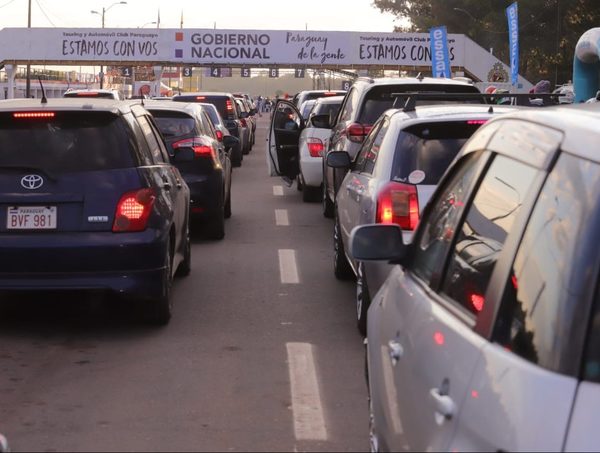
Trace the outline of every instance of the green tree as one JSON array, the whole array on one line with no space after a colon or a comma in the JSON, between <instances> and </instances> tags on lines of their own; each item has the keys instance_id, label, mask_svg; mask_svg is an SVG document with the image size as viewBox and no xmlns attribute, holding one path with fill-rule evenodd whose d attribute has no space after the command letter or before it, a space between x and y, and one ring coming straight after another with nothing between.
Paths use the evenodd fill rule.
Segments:
<instances>
[{"instance_id":1,"label":"green tree","mask_svg":"<svg viewBox=\"0 0 600 453\"><path fill-rule=\"evenodd\" d=\"M542 79L547 79L559 84L572 79L574 50L578 40L583 33L591 28L600 26L600 0L519 0L520 60L520 72L529 80L533 82ZM409 25L396 31L428 32L432 26L446 25L449 33L465 34L485 48L491 48L500 60L508 63L508 30L505 10L514 0L373 0L372 4L383 12L389 12L410 21Z\"/></svg>"}]
</instances>

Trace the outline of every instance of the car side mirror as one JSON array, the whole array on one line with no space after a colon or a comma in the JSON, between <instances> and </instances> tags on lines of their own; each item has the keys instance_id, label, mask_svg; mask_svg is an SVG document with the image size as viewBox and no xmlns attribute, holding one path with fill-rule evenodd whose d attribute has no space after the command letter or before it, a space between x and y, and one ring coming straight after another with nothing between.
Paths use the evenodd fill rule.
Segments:
<instances>
[{"instance_id":1,"label":"car side mirror","mask_svg":"<svg viewBox=\"0 0 600 453\"><path fill-rule=\"evenodd\" d=\"M320 115L315 115L311 117L311 122L313 126L313 127L318 128L331 129L330 120L330 118L328 114L322 114Z\"/></svg>"},{"instance_id":2,"label":"car side mirror","mask_svg":"<svg viewBox=\"0 0 600 453\"><path fill-rule=\"evenodd\" d=\"M326 162L327 166L334 168L346 169L350 168L352 164L350 156L347 152L343 151L333 151L326 154Z\"/></svg>"},{"instance_id":3,"label":"car side mirror","mask_svg":"<svg viewBox=\"0 0 600 453\"><path fill-rule=\"evenodd\" d=\"M243 119L245 119L249 117L249 116L248 112L241 112L240 114L240 118Z\"/></svg>"},{"instance_id":4,"label":"car side mirror","mask_svg":"<svg viewBox=\"0 0 600 453\"><path fill-rule=\"evenodd\" d=\"M195 158L194 150L190 148L181 148L177 150L176 150L174 155L172 159L174 163L190 162L194 160Z\"/></svg>"},{"instance_id":5,"label":"car side mirror","mask_svg":"<svg viewBox=\"0 0 600 453\"><path fill-rule=\"evenodd\" d=\"M254 108L250 110L249 114L252 116L253 116L257 113L257 109Z\"/></svg>"},{"instance_id":6,"label":"car side mirror","mask_svg":"<svg viewBox=\"0 0 600 453\"><path fill-rule=\"evenodd\" d=\"M596 100L599 101L600 101L600 90L599 90L596 95Z\"/></svg>"},{"instance_id":7,"label":"car side mirror","mask_svg":"<svg viewBox=\"0 0 600 453\"><path fill-rule=\"evenodd\" d=\"M223 137L223 143L226 148L232 148L238 145L240 142L238 138L230 135L227 135Z\"/></svg>"},{"instance_id":8,"label":"car side mirror","mask_svg":"<svg viewBox=\"0 0 600 453\"><path fill-rule=\"evenodd\" d=\"M392 261L397 262L405 258L408 248L403 242L402 229L397 225L372 224L368 225L357 226L352 230L350 240L350 252L354 259L364 261Z\"/></svg>"}]
</instances>

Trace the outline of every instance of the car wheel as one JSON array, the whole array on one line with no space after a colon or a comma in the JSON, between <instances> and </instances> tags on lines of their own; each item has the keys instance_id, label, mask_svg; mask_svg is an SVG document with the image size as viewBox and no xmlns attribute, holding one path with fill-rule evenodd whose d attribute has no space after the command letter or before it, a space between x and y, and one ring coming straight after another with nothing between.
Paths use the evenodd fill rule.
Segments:
<instances>
[{"instance_id":1,"label":"car wheel","mask_svg":"<svg viewBox=\"0 0 600 453\"><path fill-rule=\"evenodd\" d=\"M206 233L208 238L216 240L220 240L224 238L225 234L225 222L224 209L223 206L215 216L214 219L207 224Z\"/></svg>"},{"instance_id":2,"label":"car wheel","mask_svg":"<svg viewBox=\"0 0 600 453\"><path fill-rule=\"evenodd\" d=\"M366 278L365 273L364 263L359 262L357 267L356 286L356 298L357 320L357 325L358 329L363 336L366 336L367 332L367 314L371 301L370 295Z\"/></svg>"},{"instance_id":3,"label":"car wheel","mask_svg":"<svg viewBox=\"0 0 600 453\"><path fill-rule=\"evenodd\" d=\"M353 276L353 272L346 258L341 234L341 230L337 216L336 217L334 223L334 231L333 235L334 249L334 273L336 278L340 280L350 280Z\"/></svg>"},{"instance_id":4,"label":"car wheel","mask_svg":"<svg viewBox=\"0 0 600 453\"><path fill-rule=\"evenodd\" d=\"M171 241L167 239L164 269L162 279L162 288L161 295L153 299L149 303L150 307L145 306L148 321L153 324L158 325L165 325L169 323L172 315L172 301L170 295L171 295L172 279L172 260Z\"/></svg>"},{"instance_id":5,"label":"car wheel","mask_svg":"<svg viewBox=\"0 0 600 453\"><path fill-rule=\"evenodd\" d=\"M322 191L321 187L317 187L304 185L303 188L303 195L302 193L303 202L314 202L319 201L321 195L321 191Z\"/></svg>"},{"instance_id":6,"label":"car wheel","mask_svg":"<svg viewBox=\"0 0 600 453\"><path fill-rule=\"evenodd\" d=\"M325 181L322 186L323 190L322 191L322 207L323 215L328 218L332 218L333 217L334 205L329 199L327 192L327 187Z\"/></svg>"},{"instance_id":7,"label":"car wheel","mask_svg":"<svg viewBox=\"0 0 600 453\"><path fill-rule=\"evenodd\" d=\"M184 253L184 258L181 263L180 263L176 272L176 276L180 277L187 276L191 273L191 244L189 223L186 232L185 244Z\"/></svg>"}]
</instances>

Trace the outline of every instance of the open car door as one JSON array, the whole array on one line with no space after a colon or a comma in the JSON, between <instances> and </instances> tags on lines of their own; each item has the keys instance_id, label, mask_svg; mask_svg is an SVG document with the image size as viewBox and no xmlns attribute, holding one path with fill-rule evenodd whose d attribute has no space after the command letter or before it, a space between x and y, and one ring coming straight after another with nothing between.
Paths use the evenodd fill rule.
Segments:
<instances>
[{"instance_id":1,"label":"open car door","mask_svg":"<svg viewBox=\"0 0 600 453\"><path fill-rule=\"evenodd\" d=\"M280 176L288 180L293 180L299 173L299 139L301 132L304 127L304 122L300 113L296 107L290 102L283 100L279 100L275 105L271 120L268 148L268 164L270 176Z\"/></svg>"}]
</instances>

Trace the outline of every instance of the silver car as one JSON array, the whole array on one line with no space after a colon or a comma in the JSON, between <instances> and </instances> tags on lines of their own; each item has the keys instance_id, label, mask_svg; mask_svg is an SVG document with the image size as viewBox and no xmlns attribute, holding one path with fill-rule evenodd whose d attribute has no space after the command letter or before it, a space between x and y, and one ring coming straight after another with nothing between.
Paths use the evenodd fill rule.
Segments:
<instances>
[{"instance_id":1,"label":"silver car","mask_svg":"<svg viewBox=\"0 0 600 453\"><path fill-rule=\"evenodd\" d=\"M374 451L600 451L600 432L597 428L597 415L600 402L600 196L600 104L525 110L497 117L474 134L445 175L423 213L411 245L404 245L400 226L370 224L353 230L352 257L361 260L381 259L394 263L391 273L374 298L368 313L367 355L372 447Z\"/></svg>"},{"instance_id":2,"label":"silver car","mask_svg":"<svg viewBox=\"0 0 600 453\"><path fill-rule=\"evenodd\" d=\"M354 261L347 253L352 229L359 225L373 223L395 223L402 227L405 242L410 242L421 212L431 196L439 180L464 144L479 127L493 117L515 110L514 108L497 106L490 111L489 105L440 105L387 110L376 123L351 164L349 154L344 151L331 152L327 155L328 165L349 170L341 184L335 200L333 237L334 251L334 272L337 278L343 279L356 277L357 284L356 297L357 323L360 332L365 335L367 312L371 299L389 273L390 267L387 263L367 263Z\"/></svg>"}]
</instances>

